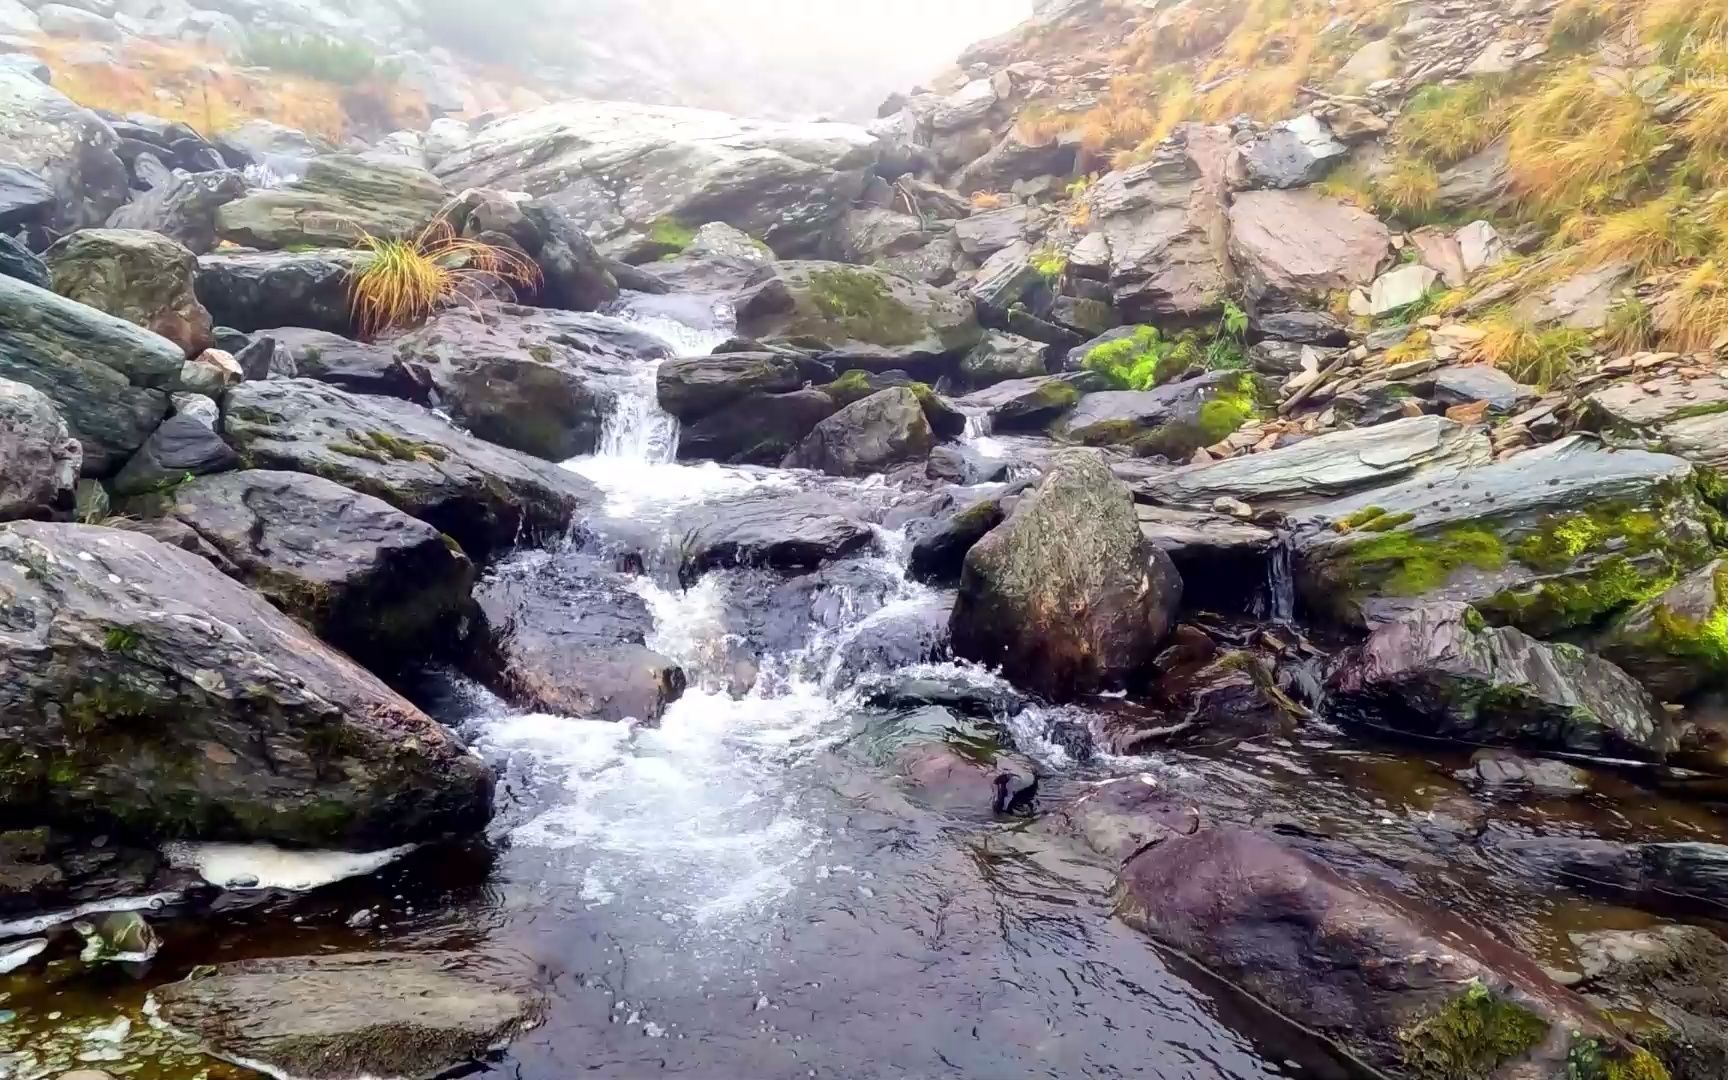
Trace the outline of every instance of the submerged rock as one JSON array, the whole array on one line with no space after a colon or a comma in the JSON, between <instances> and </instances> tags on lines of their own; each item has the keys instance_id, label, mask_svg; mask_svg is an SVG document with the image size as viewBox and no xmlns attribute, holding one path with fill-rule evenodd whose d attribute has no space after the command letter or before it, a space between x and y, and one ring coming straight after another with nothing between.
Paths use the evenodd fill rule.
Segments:
<instances>
[{"instance_id":1,"label":"submerged rock","mask_svg":"<svg viewBox=\"0 0 1728 1080\"><path fill-rule=\"evenodd\" d=\"M0 586L10 598L12 632L0 636L0 753L12 764L2 798L9 818L63 823L84 830L118 828L133 836L277 841L323 847L380 848L478 827L491 815L491 771L423 713L253 593L198 558L135 532L79 525L24 522L0 528Z\"/></svg>"},{"instance_id":2,"label":"submerged rock","mask_svg":"<svg viewBox=\"0 0 1728 1080\"><path fill-rule=\"evenodd\" d=\"M1340 656L1328 683L1330 713L1342 720L1428 737L1660 761L1676 746L1675 732L1655 701L1619 668L1570 644L1546 645L1511 627L1491 628L1467 604L1439 602L1379 627L1365 642Z\"/></svg>"},{"instance_id":3,"label":"submerged rock","mask_svg":"<svg viewBox=\"0 0 1728 1080\"><path fill-rule=\"evenodd\" d=\"M1682 911L1719 919L1722 909L1722 897L1728 894L1728 845L1698 842L1621 843L1609 840L1560 836L1496 838L1489 834L1488 850L1497 865L1529 876L1551 886L1556 885L1664 914Z\"/></svg>"},{"instance_id":4,"label":"submerged rock","mask_svg":"<svg viewBox=\"0 0 1728 1080\"><path fill-rule=\"evenodd\" d=\"M183 981L158 988L151 994L163 1022L198 1039L208 1053L230 1060L251 1063L306 1080L351 1080L356 1076L430 1077L483 1057L541 1019L544 995L523 976L495 969L482 957L457 953L402 953L374 952L277 959L241 960L198 970Z\"/></svg>"},{"instance_id":5,"label":"submerged rock","mask_svg":"<svg viewBox=\"0 0 1728 1080\"><path fill-rule=\"evenodd\" d=\"M830 475L860 477L927 456L935 439L918 394L908 387L896 387L873 393L824 419L781 461L782 467L815 469Z\"/></svg>"},{"instance_id":6,"label":"submerged rock","mask_svg":"<svg viewBox=\"0 0 1728 1080\"><path fill-rule=\"evenodd\" d=\"M1128 493L1093 452L1067 451L1057 456L1037 489L1021 498L1012 516L969 549L950 626L956 655L1001 668L1009 678L1052 700L1064 700L1122 686L1140 674L1167 631L1181 598L1181 579L1167 557L1142 537Z\"/></svg>"}]
</instances>

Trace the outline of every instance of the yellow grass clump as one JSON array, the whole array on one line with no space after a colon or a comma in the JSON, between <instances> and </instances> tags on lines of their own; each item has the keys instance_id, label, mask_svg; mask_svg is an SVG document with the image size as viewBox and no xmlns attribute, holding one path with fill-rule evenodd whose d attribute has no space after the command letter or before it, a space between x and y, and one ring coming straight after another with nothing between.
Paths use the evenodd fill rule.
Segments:
<instances>
[{"instance_id":1,"label":"yellow grass clump","mask_svg":"<svg viewBox=\"0 0 1728 1080\"><path fill-rule=\"evenodd\" d=\"M1478 327L1484 334L1472 348L1474 358L1495 365L1518 381L1546 389L1568 375L1575 356L1589 344L1589 335L1582 331L1563 328L1538 329L1528 321L1511 314L1503 313L1492 316Z\"/></svg>"},{"instance_id":2,"label":"yellow grass clump","mask_svg":"<svg viewBox=\"0 0 1728 1080\"><path fill-rule=\"evenodd\" d=\"M521 253L456 235L448 223L440 217L413 237L401 239L376 237L361 231L358 246L366 253L354 271L350 285L351 299L362 337L373 338L389 329L418 323L443 305L465 295L465 286L486 289L494 280L530 288L541 278L538 267Z\"/></svg>"},{"instance_id":3,"label":"yellow grass clump","mask_svg":"<svg viewBox=\"0 0 1728 1080\"><path fill-rule=\"evenodd\" d=\"M1440 166L1452 164L1485 148L1504 132L1510 117L1499 96L1487 82L1477 79L1452 88L1428 87L1414 96L1397 124L1397 140L1406 150Z\"/></svg>"},{"instance_id":4,"label":"yellow grass clump","mask_svg":"<svg viewBox=\"0 0 1728 1080\"><path fill-rule=\"evenodd\" d=\"M1629 90L1596 78L1586 63L1562 72L1517 109L1511 128L1510 163L1515 188L1526 200L1547 213L1602 205L1639 186L1647 177L1647 167L1657 147L1664 142L1664 133L1649 105Z\"/></svg>"},{"instance_id":5,"label":"yellow grass clump","mask_svg":"<svg viewBox=\"0 0 1728 1080\"><path fill-rule=\"evenodd\" d=\"M1395 162L1390 170L1374 187L1377 194L1376 202L1407 218L1420 219L1434 208L1439 192L1440 182L1436 171L1431 164L1417 158L1404 158Z\"/></svg>"},{"instance_id":6,"label":"yellow grass clump","mask_svg":"<svg viewBox=\"0 0 1728 1080\"><path fill-rule=\"evenodd\" d=\"M1677 351L1693 351L1714 347L1728 336L1728 276L1715 259L1701 264L1686 274L1657 301L1654 310L1654 324L1667 346Z\"/></svg>"},{"instance_id":7,"label":"yellow grass clump","mask_svg":"<svg viewBox=\"0 0 1728 1080\"><path fill-rule=\"evenodd\" d=\"M1568 262L1575 266L1601 266L1613 262L1629 262L1637 273L1642 274L1707 254L1716 243L1716 237L1710 224L1691 213L1687 205L1687 192L1676 190L1638 206L1603 217L1586 238L1580 239L1570 250Z\"/></svg>"},{"instance_id":8,"label":"yellow grass clump","mask_svg":"<svg viewBox=\"0 0 1728 1080\"><path fill-rule=\"evenodd\" d=\"M1641 25L1647 38L1661 49L1664 59L1673 61L1689 50L1712 44L1728 43L1728 0L1654 0L1646 6Z\"/></svg>"}]
</instances>

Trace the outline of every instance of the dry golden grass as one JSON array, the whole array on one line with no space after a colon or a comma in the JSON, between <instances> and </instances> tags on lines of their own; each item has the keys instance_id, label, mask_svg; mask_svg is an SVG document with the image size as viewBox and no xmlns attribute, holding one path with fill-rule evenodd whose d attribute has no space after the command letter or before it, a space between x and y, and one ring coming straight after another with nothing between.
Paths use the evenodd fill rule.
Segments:
<instances>
[{"instance_id":1,"label":"dry golden grass","mask_svg":"<svg viewBox=\"0 0 1728 1080\"><path fill-rule=\"evenodd\" d=\"M1710 222L1692 213L1687 204L1689 195L1683 191L1674 191L1636 207L1601 218L1588 236L1579 240L1568 251L1567 263L1572 266L1601 266L1613 262L1628 262L1640 274L1704 256L1716 245L1717 238Z\"/></svg>"},{"instance_id":2,"label":"dry golden grass","mask_svg":"<svg viewBox=\"0 0 1728 1080\"><path fill-rule=\"evenodd\" d=\"M969 196L968 201L974 209L983 210L991 210L998 209L1007 204L1003 195L994 192L976 191Z\"/></svg>"},{"instance_id":3,"label":"dry golden grass","mask_svg":"<svg viewBox=\"0 0 1728 1080\"><path fill-rule=\"evenodd\" d=\"M1518 381L1546 389L1566 376L1576 355L1589 344L1589 336L1582 331L1559 328L1541 330L1514 315L1502 313L1491 317L1478 326L1484 336L1472 346L1472 358L1495 365Z\"/></svg>"},{"instance_id":4,"label":"dry golden grass","mask_svg":"<svg viewBox=\"0 0 1728 1080\"><path fill-rule=\"evenodd\" d=\"M1449 165L1487 147L1506 130L1510 117L1500 97L1490 85L1480 80L1474 80L1453 88L1428 87L1413 97L1396 126L1396 140L1407 150L1439 166Z\"/></svg>"},{"instance_id":5,"label":"dry golden grass","mask_svg":"<svg viewBox=\"0 0 1728 1080\"><path fill-rule=\"evenodd\" d=\"M1654 347L1658 339L1655 314L1648 305L1636 297L1628 297L1610 309L1602 333L1602 343L1614 353L1627 353L1647 350Z\"/></svg>"},{"instance_id":6,"label":"dry golden grass","mask_svg":"<svg viewBox=\"0 0 1728 1080\"><path fill-rule=\"evenodd\" d=\"M1420 219L1433 210L1438 196L1440 184L1436 170L1428 162L1415 158L1401 158L1395 162L1386 175L1375 184L1376 203L1406 218Z\"/></svg>"},{"instance_id":7,"label":"dry golden grass","mask_svg":"<svg viewBox=\"0 0 1728 1080\"><path fill-rule=\"evenodd\" d=\"M1653 0L1646 7L1641 21L1646 38L1661 48L1665 59L1674 60L1690 49L1728 42L1728 0Z\"/></svg>"},{"instance_id":8,"label":"dry golden grass","mask_svg":"<svg viewBox=\"0 0 1728 1080\"><path fill-rule=\"evenodd\" d=\"M1316 186L1321 193L1370 212L1374 210L1376 200L1373 184L1365 169L1353 160L1336 168Z\"/></svg>"},{"instance_id":9,"label":"dry golden grass","mask_svg":"<svg viewBox=\"0 0 1728 1080\"><path fill-rule=\"evenodd\" d=\"M1728 337L1728 276L1717 261L1709 260L1688 272L1661 297L1654 306L1653 322L1665 345L1675 351L1694 351L1713 347Z\"/></svg>"},{"instance_id":10,"label":"dry golden grass","mask_svg":"<svg viewBox=\"0 0 1728 1080\"><path fill-rule=\"evenodd\" d=\"M1679 126L1679 133L1693 151L1718 157L1728 153L1728 85L1706 85L1693 88L1689 95L1691 99L1683 120Z\"/></svg>"},{"instance_id":11,"label":"dry golden grass","mask_svg":"<svg viewBox=\"0 0 1728 1080\"><path fill-rule=\"evenodd\" d=\"M351 299L362 337L372 338L391 328L415 324L443 305L464 294L464 286L484 287L494 279L528 288L539 282L540 270L530 259L515 251L456 236L447 221L439 218L411 239L384 239L360 232L358 247L367 253L350 280Z\"/></svg>"},{"instance_id":12,"label":"dry golden grass","mask_svg":"<svg viewBox=\"0 0 1728 1080\"><path fill-rule=\"evenodd\" d=\"M1666 135L1648 105L1635 94L1597 79L1586 63L1564 70L1530 99L1517 104L1511 129L1510 162L1515 190L1528 202L1548 213L1601 206L1637 187L1647 178L1647 166Z\"/></svg>"}]
</instances>

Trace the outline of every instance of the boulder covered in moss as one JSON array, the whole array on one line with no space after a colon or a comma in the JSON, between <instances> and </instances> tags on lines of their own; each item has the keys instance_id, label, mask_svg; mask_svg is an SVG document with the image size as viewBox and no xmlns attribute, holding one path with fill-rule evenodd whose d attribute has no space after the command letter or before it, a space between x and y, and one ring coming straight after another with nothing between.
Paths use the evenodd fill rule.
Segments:
<instances>
[{"instance_id":1,"label":"boulder covered in moss","mask_svg":"<svg viewBox=\"0 0 1728 1080\"><path fill-rule=\"evenodd\" d=\"M1053 431L1060 437L1089 445L1128 447L1140 456L1160 455L1175 460L1187 459L1196 450L1222 441L1260 411L1258 379L1249 372L1223 371L1142 391L1108 391L1086 395L1054 424Z\"/></svg>"},{"instance_id":2,"label":"boulder covered in moss","mask_svg":"<svg viewBox=\"0 0 1728 1080\"><path fill-rule=\"evenodd\" d=\"M1444 602L1428 605L1380 627L1364 642L1340 655L1328 682L1330 714L1343 721L1425 737L1659 761L1676 747L1676 735L1665 713L1637 682L1611 663L1568 644L1545 644L1512 627L1488 627L1470 605Z\"/></svg>"},{"instance_id":3,"label":"boulder covered in moss","mask_svg":"<svg viewBox=\"0 0 1728 1080\"><path fill-rule=\"evenodd\" d=\"M984 337L971 303L959 296L880 269L825 262L779 262L759 273L737 301L738 334L758 340L786 342L817 351L824 359L845 360L848 366L880 369L901 368L915 373L945 359L961 356Z\"/></svg>"},{"instance_id":4,"label":"boulder covered in moss","mask_svg":"<svg viewBox=\"0 0 1728 1080\"><path fill-rule=\"evenodd\" d=\"M1142 536L1128 492L1094 451L1068 450L1057 455L1036 490L1021 497L1011 516L969 549L950 625L957 656L1000 668L1008 678L1052 700L1062 701L1123 687L1142 675L1169 629L1181 599L1182 582L1170 559Z\"/></svg>"},{"instance_id":5,"label":"boulder covered in moss","mask_svg":"<svg viewBox=\"0 0 1728 1080\"><path fill-rule=\"evenodd\" d=\"M43 255L52 275L55 292L145 328L177 344L189 359L214 345L211 315L195 296L196 255L175 241L154 232L120 229L86 229L62 238Z\"/></svg>"},{"instance_id":6,"label":"boulder covered in moss","mask_svg":"<svg viewBox=\"0 0 1728 1080\"><path fill-rule=\"evenodd\" d=\"M395 239L411 237L433 220L452 193L430 173L406 162L346 155L331 155L312 158L301 178L283 187L257 190L221 206L216 217L220 238L248 247L276 250L307 246L341 248L354 247L362 235Z\"/></svg>"},{"instance_id":7,"label":"boulder covered in moss","mask_svg":"<svg viewBox=\"0 0 1728 1080\"><path fill-rule=\"evenodd\" d=\"M1728 678L1728 560L1717 559L1680 578L1670 588L1623 613L1596 642L1600 652L1633 675L1663 700L1677 700Z\"/></svg>"},{"instance_id":8,"label":"boulder covered in moss","mask_svg":"<svg viewBox=\"0 0 1728 1080\"><path fill-rule=\"evenodd\" d=\"M1600 930L1570 935L1583 979L1578 988L1602 1008L1649 1018L1632 1032L1668 1069L1671 1080L1709 1080L1728 1075L1728 943L1704 926L1673 924L1630 930Z\"/></svg>"},{"instance_id":9,"label":"boulder covered in moss","mask_svg":"<svg viewBox=\"0 0 1728 1080\"><path fill-rule=\"evenodd\" d=\"M1090 827L1083 831L1095 843L1145 836L1138 847L1128 847L1119 879L1117 913L1153 940L1192 959L1309 1031L1330 1039L1366 1064L1394 1076L1434 1080L1564 1079L1575 1048L1590 1044L1609 1062L1633 1061L1638 1055L1592 1005L1555 983L1536 963L1453 915L1414 902L1369 878L1349 878L1273 837L1233 827L1182 827L1145 816L1138 830Z\"/></svg>"},{"instance_id":10,"label":"boulder covered in moss","mask_svg":"<svg viewBox=\"0 0 1728 1080\"><path fill-rule=\"evenodd\" d=\"M332 386L302 378L246 382L228 392L221 431L247 467L311 473L375 497L449 535L472 557L483 560L502 547L564 535L573 519L601 502L598 493L587 481L551 463L500 447L461 432L424 407L389 398L349 394Z\"/></svg>"},{"instance_id":11,"label":"boulder covered in moss","mask_svg":"<svg viewBox=\"0 0 1728 1080\"><path fill-rule=\"evenodd\" d=\"M861 477L928 456L935 439L918 395L909 387L894 387L869 395L824 419L782 460L782 467L814 469L831 475Z\"/></svg>"},{"instance_id":12,"label":"boulder covered in moss","mask_svg":"<svg viewBox=\"0 0 1728 1080\"><path fill-rule=\"evenodd\" d=\"M268 470L246 470L189 481L175 488L164 519L186 529L193 549L349 654L372 665L390 666L435 654L454 642L461 621L471 610L469 595L475 576L473 564L454 542L427 523L411 518L379 499L312 475Z\"/></svg>"},{"instance_id":13,"label":"boulder covered in moss","mask_svg":"<svg viewBox=\"0 0 1728 1080\"><path fill-rule=\"evenodd\" d=\"M374 849L481 827L490 814L490 770L419 710L252 591L195 556L138 533L84 525L23 522L0 528L0 592L9 597L8 633L0 637L0 796L8 819L122 834L146 841L178 837L270 841L330 848Z\"/></svg>"},{"instance_id":14,"label":"boulder covered in moss","mask_svg":"<svg viewBox=\"0 0 1728 1080\"><path fill-rule=\"evenodd\" d=\"M1424 477L1294 511L1298 589L1311 608L1344 622L1373 624L1435 599L1471 602L1492 623L1512 625L1539 636L1590 626L1666 590L1677 578L1713 559L1712 525L1719 518L1706 497L1707 479L1681 458L1637 450L1604 448L1585 437L1572 437L1492 464L1464 469L1438 480Z\"/></svg>"},{"instance_id":15,"label":"boulder covered in moss","mask_svg":"<svg viewBox=\"0 0 1728 1080\"><path fill-rule=\"evenodd\" d=\"M954 406L961 412L978 417L985 429L991 432L1042 429L1078 403L1084 393L1102 391L1109 385L1102 377L1087 371L1065 375L1053 375L1007 380L953 399Z\"/></svg>"}]
</instances>

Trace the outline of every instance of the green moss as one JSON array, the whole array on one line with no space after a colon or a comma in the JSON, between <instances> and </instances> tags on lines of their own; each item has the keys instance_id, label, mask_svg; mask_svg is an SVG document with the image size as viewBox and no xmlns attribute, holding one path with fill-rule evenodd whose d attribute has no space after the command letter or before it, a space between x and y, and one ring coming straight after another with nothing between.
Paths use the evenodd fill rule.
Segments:
<instances>
[{"instance_id":1,"label":"green moss","mask_svg":"<svg viewBox=\"0 0 1728 1080\"><path fill-rule=\"evenodd\" d=\"M1199 414L1199 430L1206 440L1204 445L1211 445L1222 441L1241 427L1256 412L1252 400L1240 395L1232 395L1215 399L1202 405Z\"/></svg>"},{"instance_id":2,"label":"green moss","mask_svg":"<svg viewBox=\"0 0 1728 1080\"><path fill-rule=\"evenodd\" d=\"M1632 637L1636 643L1673 656L1694 658L1713 671L1728 671L1728 560L1717 566L1713 576L1714 603L1703 618L1693 618L1668 606L1658 597L1650 607L1647 627L1642 634Z\"/></svg>"},{"instance_id":3,"label":"green moss","mask_svg":"<svg viewBox=\"0 0 1728 1080\"><path fill-rule=\"evenodd\" d=\"M1657 570L1645 571L1624 555L1617 554L1601 560L1582 573L1539 580L1508 588L1477 603L1482 611L1497 622L1513 624L1533 633L1543 634L1592 624L1607 614L1642 601L1667 589L1676 580L1676 572L1667 564L1661 564Z\"/></svg>"},{"instance_id":4,"label":"green moss","mask_svg":"<svg viewBox=\"0 0 1728 1080\"><path fill-rule=\"evenodd\" d=\"M379 463L387 463L387 458L382 454L369 448L360 446L355 443L347 441L339 441L328 444L328 448L335 453L366 459Z\"/></svg>"},{"instance_id":5,"label":"green moss","mask_svg":"<svg viewBox=\"0 0 1728 1080\"><path fill-rule=\"evenodd\" d=\"M136 632L128 628L120 627L115 627L107 631L104 640L104 647L107 651L124 654L129 654L137 648L140 640Z\"/></svg>"},{"instance_id":6,"label":"green moss","mask_svg":"<svg viewBox=\"0 0 1728 1080\"><path fill-rule=\"evenodd\" d=\"M1568 1080L1670 1080L1669 1070L1653 1055L1645 1049L1614 1047L1605 1049L1599 1039L1586 1039L1575 1042L1567 1055Z\"/></svg>"},{"instance_id":7,"label":"green moss","mask_svg":"<svg viewBox=\"0 0 1728 1080\"><path fill-rule=\"evenodd\" d=\"M1045 279L1053 281L1062 277L1067 268L1068 259L1066 254L1052 247L1044 246L1033 251L1029 259L1033 269Z\"/></svg>"},{"instance_id":8,"label":"green moss","mask_svg":"<svg viewBox=\"0 0 1728 1080\"><path fill-rule=\"evenodd\" d=\"M869 271L850 267L835 267L812 272L809 277L810 299L828 328L836 329L847 338L887 347L911 344L923 337L927 325L912 309L895 297L882 277ZM810 327L808 331L819 334L824 327Z\"/></svg>"},{"instance_id":9,"label":"green moss","mask_svg":"<svg viewBox=\"0 0 1728 1080\"><path fill-rule=\"evenodd\" d=\"M1659 515L1652 510L1612 503L1575 514L1553 516L1543 521L1534 533L1519 542L1514 549L1515 558L1533 569L1551 573L1571 567L1583 554L1603 550L1611 541L1630 554L1639 555L1654 550L1664 542L1664 525Z\"/></svg>"},{"instance_id":10,"label":"green moss","mask_svg":"<svg viewBox=\"0 0 1728 1080\"><path fill-rule=\"evenodd\" d=\"M1413 532L1388 532L1366 540L1347 549L1339 559L1339 570L1350 593L1417 596L1442 586L1454 571L1469 566L1489 572L1503 567L1506 557L1504 543L1490 530L1477 526L1458 526L1430 539Z\"/></svg>"},{"instance_id":11,"label":"green moss","mask_svg":"<svg viewBox=\"0 0 1728 1080\"><path fill-rule=\"evenodd\" d=\"M695 230L671 217L662 217L651 224L648 231L648 236L651 242L660 247L670 249L669 255L681 253L694 241L696 234Z\"/></svg>"},{"instance_id":12,"label":"green moss","mask_svg":"<svg viewBox=\"0 0 1728 1080\"><path fill-rule=\"evenodd\" d=\"M1361 526L1363 531L1374 532L1389 532L1415 519L1415 514L1407 511L1394 514L1384 514Z\"/></svg>"},{"instance_id":13,"label":"green moss","mask_svg":"<svg viewBox=\"0 0 1728 1080\"><path fill-rule=\"evenodd\" d=\"M1387 512L1383 507L1376 505L1370 505L1353 512L1333 522L1331 527L1338 532L1348 532L1362 527L1379 518L1385 516Z\"/></svg>"},{"instance_id":14,"label":"green moss","mask_svg":"<svg viewBox=\"0 0 1728 1080\"><path fill-rule=\"evenodd\" d=\"M1103 376L1119 389L1146 390L1167 382L1186 369L1191 359L1189 355L1178 352L1177 343L1163 339L1156 327L1141 324L1131 335L1098 345L1087 352L1082 362L1085 369Z\"/></svg>"},{"instance_id":15,"label":"green moss","mask_svg":"<svg viewBox=\"0 0 1728 1080\"><path fill-rule=\"evenodd\" d=\"M1479 982L1473 982L1470 987L1428 1018L1399 1034L1404 1064L1422 1080L1483 1080L1504 1062L1516 1060L1543 1041L1551 1025L1536 1014L1491 992Z\"/></svg>"},{"instance_id":16,"label":"green moss","mask_svg":"<svg viewBox=\"0 0 1728 1080\"><path fill-rule=\"evenodd\" d=\"M541 363L551 363L553 358L551 348L543 343L530 346L527 351L532 358Z\"/></svg>"},{"instance_id":17,"label":"green moss","mask_svg":"<svg viewBox=\"0 0 1728 1080\"><path fill-rule=\"evenodd\" d=\"M1473 607L1466 607L1463 616L1463 622L1466 629L1472 633L1482 633L1487 627L1486 621L1478 610Z\"/></svg>"},{"instance_id":18,"label":"green moss","mask_svg":"<svg viewBox=\"0 0 1728 1080\"><path fill-rule=\"evenodd\" d=\"M448 452L435 444L418 442L378 430L361 433L349 432L353 439L333 442L327 445L334 452L382 463L392 461L447 460Z\"/></svg>"},{"instance_id":19,"label":"green moss","mask_svg":"<svg viewBox=\"0 0 1728 1080\"><path fill-rule=\"evenodd\" d=\"M819 388L834 399L839 405L844 406L868 396L873 392L867 373L860 369L853 369L844 373L834 380Z\"/></svg>"}]
</instances>

